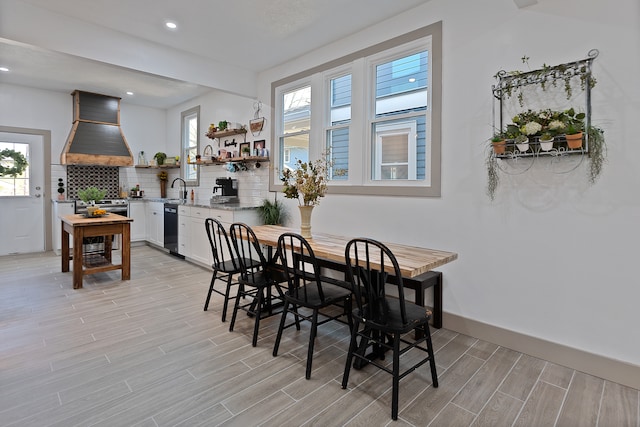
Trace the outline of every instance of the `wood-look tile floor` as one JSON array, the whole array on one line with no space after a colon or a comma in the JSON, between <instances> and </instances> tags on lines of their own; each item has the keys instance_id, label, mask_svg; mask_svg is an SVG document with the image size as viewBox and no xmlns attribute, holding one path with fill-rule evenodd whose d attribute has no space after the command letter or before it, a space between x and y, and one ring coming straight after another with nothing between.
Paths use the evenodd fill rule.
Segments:
<instances>
[{"instance_id":1,"label":"wood-look tile floor","mask_svg":"<svg viewBox=\"0 0 640 427\"><path fill-rule=\"evenodd\" d=\"M271 356L279 316L264 319L257 348L251 347L252 319L240 315L234 333L220 320L221 298L215 294L208 312L202 310L210 278L208 271L149 247L133 247L132 252L132 280L121 282L119 271L87 276L83 289L72 290L72 273L60 273L60 258L52 253L0 257L0 426L212 426L219 425L312 426L365 425L464 426L639 426L639 391L444 329L433 331L440 388L431 388L428 365L420 368L401 381L399 422L390 421L390 376L370 366L360 371L352 371L347 391L340 386L348 339L347 326L334 322L319 328L311 380L304 379L304 371L308 328L285 330L278 357Z\"/></svg>"}]
</instances>

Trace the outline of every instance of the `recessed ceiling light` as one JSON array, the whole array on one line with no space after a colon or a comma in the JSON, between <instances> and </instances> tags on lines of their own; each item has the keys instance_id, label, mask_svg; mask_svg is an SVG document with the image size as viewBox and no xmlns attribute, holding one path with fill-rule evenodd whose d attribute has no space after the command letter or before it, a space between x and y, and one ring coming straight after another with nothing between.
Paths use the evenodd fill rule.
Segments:
<instances>
[{"instance_id":1,"label":"recessed ceiling light","mask_svg":"<svg viewBox=\"0 0 640 427\"><path fill-rule=\"evenodd\" d=\"M134 93L130 91L127 91L126 94L132 96L130 95L134 95Z\"/></svg>"},{"instance_id":2,"label":"recessed ceiling light","mask_svg":"<svg viewBox=\"0 0 640 427\"><path fill-rule=\"evenodd\" d=\"M5 67L0 67L0 71L4 72L8 72L9 70L9 68Z\"/></svg>"},{"instance_id":3,"label":"recessed ceiling light","mask_svg":"<svg viewBox=\"0 0 640 427\"><path fill-rule=\"evenodd\" d=\"M413 78L409 78L409 82L412 83L416 81L416 79L412 77Z\"/></svg>"},{"instance_id":4,"label":"recessed ceiling light","mask_svg":"<svg viewBox=\"0 0 640 427\"><path fill-rule=\"evenodd\" d=\"M175 22L167 21L165 24L167 28L171 29L175 29L177 28L177 24Z\"/></svg>"}]
</instances>

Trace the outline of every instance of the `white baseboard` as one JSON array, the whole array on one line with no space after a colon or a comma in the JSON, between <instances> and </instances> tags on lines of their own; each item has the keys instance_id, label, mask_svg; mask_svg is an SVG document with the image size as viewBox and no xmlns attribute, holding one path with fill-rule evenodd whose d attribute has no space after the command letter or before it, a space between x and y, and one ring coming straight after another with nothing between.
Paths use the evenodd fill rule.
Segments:
<instances>
[{"instance_id":1,"label":"white baseboard","mask_svg":"<svg viewBox=\"0 0 640 427\"><path fill-rule=\"evenodd\" d=\"M444 328L480 339L532 356L536 357L607 380L631 387L635 389L640 389L640 366L598 355L564 345L552 342L470 319L444 312L443 317L443 324Z\"/></svg>"}]
</instances>

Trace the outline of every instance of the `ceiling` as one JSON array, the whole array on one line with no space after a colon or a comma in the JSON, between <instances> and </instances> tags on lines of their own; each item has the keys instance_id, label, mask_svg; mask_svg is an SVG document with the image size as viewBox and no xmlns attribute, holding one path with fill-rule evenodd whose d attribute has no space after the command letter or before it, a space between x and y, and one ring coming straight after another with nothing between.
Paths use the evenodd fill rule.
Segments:
<instances>
[{"instance_id":1,"label":"ceiling","mask_svg":"<svg viewBox=\"0 0 640 427\"><path fill-rule=\"evenodd\" d=\"M65 23L77 24L77 28L64 28L67 33L82 35L82 28L97 28L115 35L124 35L155 44L169 52L184 53L254 73L258 73L340 39L413 8L430 0L186 0L179 2L172 0L54 0L2 0L1 4L13 4L65 18ZM0 66L7 67L12 71L0 74L0 82L70 93L76 89L122 97L124 102L161 108L168 108L209 91L211 87L165 77L170 74L158 69L151 73L97 61L81 56L55 51L4 35L0 28ZM177 22L177 30L168 30L163 24L169 20ZM134 96L123 95L125 89L134 92Z\"/></svg>"}]
</instances>

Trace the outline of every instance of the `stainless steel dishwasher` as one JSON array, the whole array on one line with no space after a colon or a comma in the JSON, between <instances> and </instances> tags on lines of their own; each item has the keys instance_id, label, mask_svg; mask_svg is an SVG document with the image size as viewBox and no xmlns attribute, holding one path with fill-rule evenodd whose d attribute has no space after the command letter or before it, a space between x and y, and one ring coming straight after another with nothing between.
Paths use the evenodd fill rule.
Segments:
<instances>
[{"instance_id":1,"label":"stainless steel dishwasher","mask_svg":"<svg viewBox=\"0 0 640 427\"><path fill-rule=\"evenodd\" d=\"M178 205L174 203L164 203L164 247L170 251L173 255L179 255L178 252Z\"/></svg>"}]
</instances>

